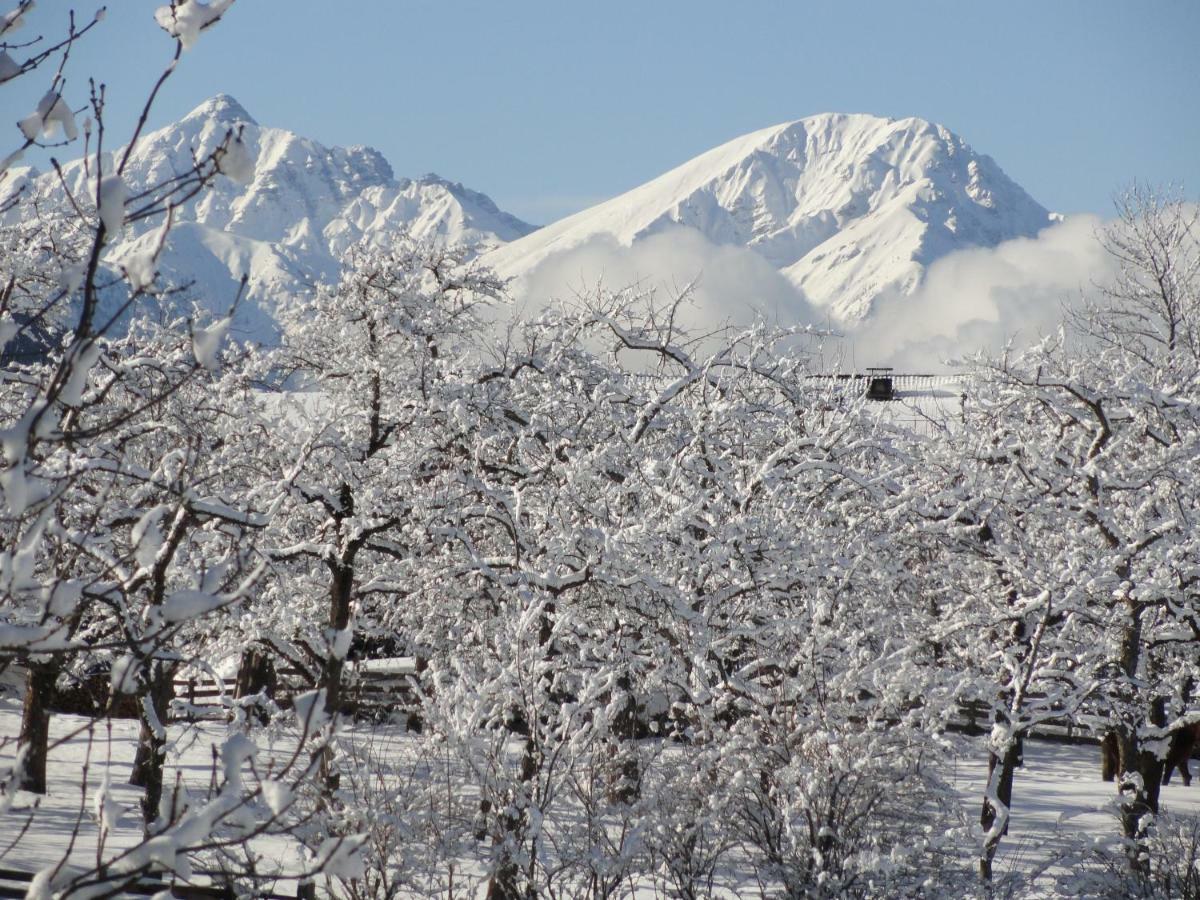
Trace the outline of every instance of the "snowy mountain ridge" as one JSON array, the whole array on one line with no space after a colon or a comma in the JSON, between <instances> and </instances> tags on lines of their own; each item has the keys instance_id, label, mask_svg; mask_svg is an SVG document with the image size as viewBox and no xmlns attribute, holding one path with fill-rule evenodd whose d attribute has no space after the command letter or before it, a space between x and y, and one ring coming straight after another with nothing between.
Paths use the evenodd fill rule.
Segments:
<instances>
[{"instance_id":1,"label":"snowy mountain ridge","mask_svg":"<svg viewBox=\"0 0 1200 900\"><path fill-rule=\"evenodd\" d=\"M158 268L176 283L191 283L199 304L217 313L227 308L244 273L249 285L233 329L242 336L271 341L277 333L276 314L279 302L336 278L346 248L363 239L386 244L400 235L477 246L500 275L515 278L514 291L549 258L599 239L628 246L684 225L719 247L750 249L783 275L805 300L847 325L873 318L874 309L916 291L931 263L958 249L994 246L1010 238L1034 236L1054 218L994 164L944 127L914 118L896 120L858 114L822 114L763 129L727 142L626 193L538 230L499 209L488 196L436 176L397 179L384 155L366 146L328 147L288 131L260 125L235 99L222 93L202 103L181 120L144 136L133 153L126 179L132 187L157 183L189 168L193 157L210 151L233 128L238 128L255 161L254 178L245 186L223 176L179 213ZM155 247L156 224L130 226L105 254L110 263ZM6 183L10 192L27 183L36 193L66 203L56 175L27 171ZM65 181L78 196L93 192L81 160L64 165Z\"/></svg>"},{"instance_id":2,"label":"snowy mountain ridge","mask_svg":"<svg viewBox=\"0 0 1200 900\"><path fill-rule=\"evenodd\" d=\"M952 251L976 246L990 247L1010 238L1033 235L1051 223L1052 216L990 160L944 127L915 118L890 119L858 114L821 114L757 131L721 145L643 185L492 251L484 259L503 275L521 278L554 254L577 248L596 238L607 236L626 246L679 224L696 229L716 245L743 245L764 257L812 302L848 323L869 317L878 298L914 291L930 263Z\"/></svg>"},{"instance_id":3,"label":"snowy mountain ridge","mask_svg":"<svg viewBox=\"0 0 1200 900\"><path fill-rule=\"evenodd\" d=\"M432 174L416 179L396 178L385 156L367 146L329 147L282 129L261 126L235 99L222 93L204 102L179 121L144 136L135 149L125 179L132 187L156 184L190 168L193 153L202 156L218 144L230 128L238 127L255 163L253 180L245 186L223 176L179 212L158 268L179 283L194 282L193 292L201 305L218 312L230 305L242 274L248 275L247 295L234 324L241 335L270 341L276 329L275 312L280 299L310 290L316 282L336 279L342 254L360 238L385 243L406 232L418 239L489 248L530 233L534 227L500 210L488 196ZM109 262L154 247L158 223L131 225L105 253ZM34 192L65 203L57 176L28 170L9 181L9 191L30 183ZM66 183L78 197L94 191L81 160L63 166Z\"/></svg>"}]
</instances>

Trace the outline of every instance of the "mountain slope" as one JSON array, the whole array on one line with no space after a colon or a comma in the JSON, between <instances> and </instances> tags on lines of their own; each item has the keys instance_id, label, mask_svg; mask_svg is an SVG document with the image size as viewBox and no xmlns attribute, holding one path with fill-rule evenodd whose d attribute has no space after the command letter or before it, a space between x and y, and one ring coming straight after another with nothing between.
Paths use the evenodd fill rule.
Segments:
<instances>
[{"instance_id":1,"label":"mountain slope","mask_svg":"<svg viewBox=\"0 0 1200 900\"><path fill-rule=\"evenodd\" d=\"M993 246L1012 237L1033 235L1052 221L1049 213L1006 176L989 157L978 154L946 128L917 119L890 120L866 115L824 114L761 130L728 142L635 189L490 252L484 260L507 276L525 276L551 256L606 236L626 246L677 225L693 227L715 244L744 246L763 256L810 300L847 322L866 318L880 296L914 291L929 263L954 250L976 246Z\"/></svg>"},{"instance_id":2,"label":"mountain slope","mask_svg":"<svg viewBox=\"0 0 1200 900\"><path fill-rule=\"evenodd\" d=\"M234 323L240 335L270 341L274 336L274 312L279 299L309 290L315 282L337 278L341 254L358 239L386 242L406 232L418 239L470 244L486 249L531 233L533 227L498 209L487 196L431 174L419 179L395 178L385 157L367 147L329 148L285 130L261 126L234 98L218 94L179 121L143 137L132 156L126 180L132 187L155 184L189 168L193 153L203 155L221 141L229 128L238 126L255 162L254 179L245 186L223 176L178 214L159 271L181 283L192 282L195 300L215 313L229 306L241 275L249 275L247 299ZM105 253L110 264L153 245L158 222L127 228ZM31 177L38 193L62 199L56 175L29 173L11 183L14 190ZM65 179L78 197L92 193L81 161L64 166Z\"/></svg>"}]
</instances>

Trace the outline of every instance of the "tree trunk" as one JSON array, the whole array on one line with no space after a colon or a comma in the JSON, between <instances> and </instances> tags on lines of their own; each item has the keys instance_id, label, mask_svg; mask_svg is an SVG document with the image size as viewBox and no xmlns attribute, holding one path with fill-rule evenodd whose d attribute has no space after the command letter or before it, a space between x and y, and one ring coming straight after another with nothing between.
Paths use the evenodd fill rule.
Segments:
<instances>
[{"instance_id":1,"label":"tree trunk","mask_svg":"<svg viewBox=\"0 0 1200 900\"><path fill-rule=\"evenodd\" d=\"M157 820L163 792L164 751L166 743L166 723L169 704L173 696L173 668L162 661L152 661L149 666L149 680L145 687L139 710L140 731L130 784L144 788L145 792L141 802L144 829L148 835L153 824ZM147 704L153 712L153 719L148 715Z\"/></svg>"},{"instance_id":2,"label":"tree trunk","mask_svg":"<svg viewBox=\"0 0 1200 900\"><path fill-rule=\"evenodd\" d=\"M532 879L529 885L522 889L522 876L520 867L506 847L503 851L503 859L488 883L487 900L533 900ZM510 842L520 844L524 838L524 829L527 819L526 806L529 798L513 797L505 810L500 813L499 827L494 836L494 845L505 846ZM532 735L526 741L521 763L521 780L526 789L531 785L539 770L541 760Z\"/></svg>"},{"instance_id":3,"label":"tree trunk","mask_svg":"<svg viewBox=\"0 0 1200 900\"><path fill-rule=\"evenodd\" d=\"M633 746L637 733L637 705L632 693L632 680L626 672L617 677L616 688L624 694L624 702L610 725L614 739L613 758L614 765L610 783L609 796L610 802L629 804L635 801L640 794L641 778L639 759Z\"/></svg>"},{"instance_id":4,"label":"tree trunk","mask_svg":"<svg viewBox=\"0 0 1200 900\"><path fill-rule=\"evenodd\" d=\"M272 657L261 648L252 646L243 652L236 680L234 693L235 699L243 699L260 693L271 699L275 697L278 681ZM265 707L260 706L254 712L259 723L265 725L270 719Z\"/></svg>"},{"instance_id":5,"label":"tree trunk","mask_svg":"<svg viewBox=\"0 0 1200 900\"><path fill-rule=\"evenodd\" d=\"M996 783L996 799L1004 808L1004 821L1002 829L987 837L980 860L979 868L981 878L988 881L992 878L994 857L999 846L1001 837L1008 834L1015 769L1022 764L1023 739L1018 736L1013 739L1003 754L989 753L988 768L990 786L997 766L1001 768ZM985 832L990 832L993 827L1000 812L992 803L989 797L985 796L981 812L980 823Z\"/></svg>"},{"instance_id":6,"label":"tree trunk","mask_svg":"<svg viewBox=\"0 0 1200 900\"><path fill-rule=\"evenodd\" d=\"M1164 761L1143 746L1135 728L1122 728L1117 734L1119 757L1119 773L1118 788L1122 795L1121 820L1123 836L1131 842L1130 863L1135 871L1148 873L1150 862L1145 844L1146 835L1149 825L1146 819L1158 815L1164 767ZM1158 697L1151 702L1149 724L1161 728L1166 724L1166 704L1164 698Z\"/></svg>"},{"instance_id":7,"label":"tree trunk","mask_svg":"<svg viewBox=\"0 0 1200 900\"><path fill-rule=\"evenodd\" d=\"M1159 811L1159 803L1165 766L1165 759L1159 757L1156 753L1147 751L1144 747L1139 747L1138 770L1141 774L1145 789L1145 801L1152 814L1157 815ZM1155 697L1151 702L1149 721L1151 725L1161 729L1167 725L1167 702L1165 697Z\"/></svg>"},{"instance_id":8,"label":"tree trunk","mask_svg":"<svg viewBox=\"0 0 1200 900\"><path fill-rule=\"evenodd\" d=\"M528 900L532 895L520 888L520 868L510 859L503 863L489 881L486 896L487 900Z\"/></svg>"},{"instance_id":9,"label":"tree trunk","mask_svg":"<svg viewBox=\"0 0 1200 900\"><path fill-rule=\"evenodd\" d=\"M1101 770L1102 780L1106 782L1114 782L1119 768L1120 753L1116 733L1112 731L1107 731L1101 741Z\"/></svg>"},{"instance_id":10,"label":"tree trunk","mask_svg":"<svg viewBox=\"0 0 1200 900\"><path fill-rule=\"evenodd\" d=\"M1115 731L1118 756L1117 790L1120 797L1120 816L1123 835L1129 843L1130 868L1135 872L1148 874L1150 869L1149 852L1145 840L1148 823L1146 819L1157 814L1163 762L1142 749L1137 724L1124 721ZM1129 606L1129 621L1122 629L1120 649L1120 666L1130 684L1135 683L1141 658L1142 640L1142 610L1131 602ZM1151 724L1165 725L1165 705L1160 697L1151 702L1150 716ZM1145 780L1148 772L1155 774L1152 783Z\"/></svg>"},{"instance_id":11,"label":"tree trunk","mask_svg":"<svg viewBox=\"0 0 1200 900\"><path fill-rule=\"evenodd\" d=\"M45 794L49 728L51 714L50 709L61 664L53 659L48 661L31 663L28 671L19 741L19 746L24 752L20 789L39 794Z\"/></svg>"},{"instance_id":12,"label":"tree trunk","mask_svg":"<svg viewBox=\"0 0 1200 900\"><path fill-rule=\"evenodd\" d=\"M1117 733L1118 759L1118 791L1121 797L1120 817L1123 836L1129 841L1129 866L1136 872L1149 872L1149 859L1144 840L1146 831L1143 817L1157 811L1149 806L1149 799L1144 784L1139 788L1136 776L1140 776L1140 756L1137 737L1130 729L1122 728Z\"/></svg>"},{"instance_id":13,"label":"tree trunk","mask_svg":"<svg viewBox=\"0 0 1200 900\"><path fill-rule=\"evenodd\" d=\"M529 875L523 879L521 869L510 850L511 845L520 846L525 840L529 818L527 810L537 777L545 762L540 741L544 722L535 710L512 709L510 719L519 720L524 726L525 738L520 770L521 786L509 796L509 801L500 812L492 835L494 848L501 848L501 862L489 880L486 896L487 900L532 900L535 896L533 870L534 859L531 852ZM543 660L551 660L559 654L552 641L556 605L548 601L539 616L538 645ZM494 806L485 799L480 806L481 814L485 815ZM543 674L543 680L548 683L551 676ZM519 730L510 723L510 731Z\"/></svg>"},{"instance_id":14,"label":"tree trunk","mask_svg":"<svg viewBox=\"0 0 1200 900\"><path fill-rule=\"evenodd\" d=\"M330 589L330 627L333 632L342 632L349 626L354 575L352 566L341 564L331 566L332 574ZM342 712L343 703L342 679L344 668L344 660L330 651L326 656L322 674L322 686L326 692L325 708L332 717Z\"/></svg>"},{"instance_id":15,"label":"tree trunk","mask_svg":"<svg viewBox=\"0 0 1200 900\"><path fill-rule=\"evenodd\" d=\"M330 592L330 629L335 634L344 630L349 626L354 577L353 565L345 562L329 563L331 573ZM345 662L331 647L326 654L322 670L321 686L325 691L325 710L334 721L342 712L345 704L342 685ZM326 794L331 797L340 785L340 775L335 771L331 747L327 744L321 751L320 768Z\"/></svg>"}]
</instances>

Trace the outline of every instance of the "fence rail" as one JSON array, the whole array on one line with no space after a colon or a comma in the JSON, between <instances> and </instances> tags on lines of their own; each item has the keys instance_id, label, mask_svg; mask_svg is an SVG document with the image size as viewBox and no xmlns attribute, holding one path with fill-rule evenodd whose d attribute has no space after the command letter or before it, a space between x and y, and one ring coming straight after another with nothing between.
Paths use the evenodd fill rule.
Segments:
<instances>
[{"instance_id":1,"label":"fence rail","mask_svg":"<svg viewBox=\"0 0 1200 900\"><path fill-rule=\"evenodd\" d=\"M348 664L345 672L343 702L347 712L367 718L385 718L393 711L405 712L413 720L418 700L415 677L421 665L414 657L389 658ZM233 682L229 680L218 681L210 677L191 677L174 681L176 699L172 702L176 718L194 720L227 715L232 701L236 699ZM282 710L291 708L296 694L316 688L315 681L308 671L295 668L284 668L277 671L280 681L270 697Z\"/></svg>"},{"instance_id":2,"label":"fence rail","mask_svg":"<svg viewBox=\"0 0 1200 900\"><path fill-rule=\"evenodd\" d=\"M106 877L91 872L79 876L78 883L67 882L62 888L67 896L77 892L83 896L130 897L151 897L166 891L179 900L234 900L238 898L257 898L261 900L316 900L315 883L306 880L296 882L295 893L290 894L256 889L258 885L243 881L207 884L193 884L176 881L165 881L161 875L148 874L130 875L113 874ZM24 900L37 873L18 869L0 868L0 898Z\"/></svg>"}]
</instances>

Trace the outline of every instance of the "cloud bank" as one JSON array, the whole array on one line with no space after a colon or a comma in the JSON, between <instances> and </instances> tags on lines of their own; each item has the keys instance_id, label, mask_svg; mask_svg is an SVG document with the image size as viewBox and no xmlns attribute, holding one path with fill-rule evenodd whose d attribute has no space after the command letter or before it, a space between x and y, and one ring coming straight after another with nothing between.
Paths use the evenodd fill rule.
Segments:
<instances>
[{"instance_id":1,"label":"cloud bank","mask_svg":"<svg viewBox=\"0 0 1200 900\"><path fill-rule=\"evenodd\" d=\"M1029 345L1060 326L1065 308L1077 303L1093 284L1107 280L1115 271L1114 261L1103 249L1096 235L1104 222L1095 216L1079 215L1046 228L1033 238L1017 238L990 248L976 248L954 252L932 264L914 295L879 297L872 318L847 334L858 363L891 365L909 370L941 369L945 360L967 357L979 351L997 352L1010 342L1017 347Z\"/></svg>"},{"instance_id":2,"label":"cloud bank","mask_svg":"<svg viewBox=\"0 0 1200 900\"><path fill-rule=\"evenodd\" d=\"M625 246L609 236L598 236L576 247L551 256L518 281L514 288L519 302L536 307L555 299L585 295L601 284L612 291L634 285L659 291L667 298L692 283L692 302L685 312L688 327L699 334L727 325L748 325L760 319L783 326L821 324L826 318L777 270L756 253L741 246L713 244L697 230L674 226Z\"/></svg>"},{"instance_id":3,"label":"cloud bank","mask_svg":"<svg viewBox=\"0 0 1200 900\"><path fill-rule=\"evenodd\" d=\"M824 366L857 367L888 364L907 371L941 371L946 361L1032 343L1059 326L1065 307L1075 303L1093 284L1109 279L1115 268L1096 236L1104 221L1082 214L1050 226L1034 237L1010 240L993 247L957 251L933 263L914 294L878 297L871 318L862 324L832 323L845 337L826 347ZM694 334L729 325L748 325L759 318L782 326L829 326L830 318L763 258L745 247L714 244L692 228L674 227L624 247L611 237L598 237L547 259L513 286L525 313L552 300L586 294L600 283L613 291L634 284L671 294L694 282L693 302L683 315Z\"/></svg>"}]
</instances>

